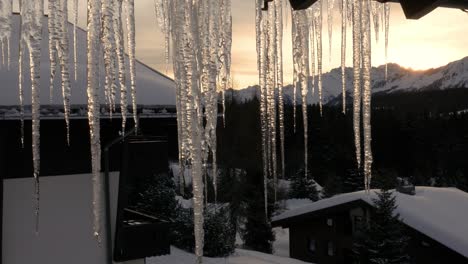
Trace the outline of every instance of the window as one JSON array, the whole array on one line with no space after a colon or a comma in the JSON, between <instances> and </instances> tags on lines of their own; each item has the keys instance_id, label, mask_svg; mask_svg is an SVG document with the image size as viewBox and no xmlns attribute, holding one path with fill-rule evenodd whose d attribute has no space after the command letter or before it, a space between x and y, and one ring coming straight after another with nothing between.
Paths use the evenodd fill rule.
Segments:
<instances>
[{"instance_id":1,"label":"window","mask_svg":"<svg viewBox=\"0 0 468 264\"><path fill-rule=\"evenodd\" d=\"M312 238L309 238L308 241L308 248L309 252L314 253L316 252L316 240Z\"/></svg>"},{"instance_id":2,"label":"window","mask_svg":"<svg viewBox=\"0 0 468 264\"><path fill-rule=\"evenodd\" d=\"M327 220L327 225L331 227L332 225L333 227L333 219L329 218Z\"/></svg>"},{"instance_id":3,"label":"window","mask_svg":"<svg viewBox=\"0 0 468 264\"><path fill-rule=\"evenodd\" d=\"M361 216L354 216L353 223L354 221L354 231L356 232L360 232L363 228L364 220L363 222L363 217Z\"/></svg>"},{"instance_id":4,"label":"window","mask_svg":"<svg viewBox=\"0 0 468 264\"><path fill-rule=\"evenodd\" d=\"M327 252L328 256L334 256L335 254L335 250L333 242L329 241L328 244L327 248Z\"/></svg>"}]
</instances>

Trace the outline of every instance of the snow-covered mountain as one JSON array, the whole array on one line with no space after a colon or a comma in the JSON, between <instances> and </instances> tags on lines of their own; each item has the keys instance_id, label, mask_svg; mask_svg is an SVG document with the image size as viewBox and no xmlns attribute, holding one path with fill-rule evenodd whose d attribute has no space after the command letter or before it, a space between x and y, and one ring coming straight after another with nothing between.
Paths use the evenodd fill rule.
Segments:
<instances>
[{"instance_id":1,"label":"snow-covered mountain","mask_svg":"<svg viewBox=\"0 0 468 264\"><path fill-rule=\"evenodd\" d=\"M385 80L385 66L373 67L371 72L372 76L372 88L374 94L388 94L400 92L409 92L435 90L442 90L456 88L468 88L468 56L460 60L452 62L445 66L433 69L418 71L402 67L396 64L388 64L388 81ZM324 74L322 78L323 82L323 102L326 103L336 104L341 103L341 100L334 100L340 98L342 93L341 78L341 68L336 68ZM253 99L254 96L259 96L258 86L252 86L241 90L233 91L233 96L240 102L244 102ZM352 96L353 86L353 75L352 68L346 68L346 88L348 96ZM293 96L293 90L291 85L284 87L284 95L287 103L291 103ZM309 92L308 101L311 105L319 101L317 88L315 88L315 93ZM300 102L299 93L297 101Z\"/></svg>"}]
</instances>

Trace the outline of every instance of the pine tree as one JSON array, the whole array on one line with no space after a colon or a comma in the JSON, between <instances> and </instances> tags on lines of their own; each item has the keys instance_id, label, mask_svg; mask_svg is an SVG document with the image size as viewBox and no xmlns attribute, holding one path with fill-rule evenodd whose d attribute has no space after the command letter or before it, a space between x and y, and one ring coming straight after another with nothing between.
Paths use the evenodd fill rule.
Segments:
<instances>
[{"instance_id":1,"label":"pine tree","mask_svg":"<svg viewBox=\"0 0 468 264\"><path fill-rule=\"evenodd\" d=\"M136 203L136 209L140 211L146 212L159 218L165 220L173 220L176 216L176 212L179 207L178 201L176 199L176 190L175 184L173 180L169 175L165 174L154 175L154 177L152 180L147 182L147 188L138 195L138 199Z\"/></svg>"},{"instance_id":2,"label":"pine tree","mask_svg":"<svg viewBox=\"0 0 468 264\"><path fill-rule=\"evenodd\" d=\"M325 198L329 198L333 196L338 194L343 193L343 183L341 177L340 177L333 173L329 173L326 179L324 187L322 193L322 197Z\"/></svg>"},{"instance_id":3,"label":"pine tree","mask_svg":"<svg viewBox=\"0 0 468 264\"><path fill-rule=\"evenodd\" d=\"M319 194L317 189L317 185L315 181L311 178L310 172L307 173L307 178L304 174L304 170L300 170L299 172L294 175L291 179L290 192L289 194L290 198L299 199L309 199L314 202L320 199Z\"/></svg>"},{"instance_id":4,"label":"pine tree","mask_svg":"<svg viewBox=\"0 0 468 264\"><path fill-rule=\"evenodd\" d=\"M248 172L247 177L249 179L247 185L249 195L246 199L245 225L241 231L241 235L244 242L244 246L249 249L266 253L272 253L273 248L272 247L275 238L269 219L270 215L266 216L265 214L264 205L262 176L262 172ZM273 206L269 206L269 213L271 213Z\"/></svg>"},{"instance_id":5,"label":"pine tree","mask_svg":"<svg viewBox=\"0 0 468 264\"><path fill-rule=\"evenodd\" d=\"M364 175L362 169L357 168L353 168L351 169L347 169L345 173L345 176L343 182L343 191L346 193L359 191L364 189Z\"/></svg>"},{"instance_id":6,"label":"pine tree","mask_svg":"<svg viewBox=\"0 0 468 264\"><path fill-rule=\"evenodd\" d=\"M371 216L368 226L363 228L362 232L357 234L354 250L358 257L361 263L378 264L404 264L409 263L410 258L406 251L408 244L408 237L404 235L403 226L399 214L393 213L397 207L396 203L396 199L392 192L388 188L384 188L379 192L377 192L377 198L373 200L375 210Z\"/></svg>"}]
</instances>

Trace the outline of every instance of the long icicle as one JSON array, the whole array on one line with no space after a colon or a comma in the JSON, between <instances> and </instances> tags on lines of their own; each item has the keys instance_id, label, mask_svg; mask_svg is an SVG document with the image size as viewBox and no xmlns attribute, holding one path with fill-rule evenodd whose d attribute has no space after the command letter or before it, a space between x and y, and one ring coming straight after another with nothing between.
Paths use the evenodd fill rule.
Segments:
<instances>
[{"instance_id":1,"label":"long icicle","mask_svg":"<svg viewBox=\"0 0 468 264\"><path fill-rule=\"evenodd\" d=\"M41 44L42 36L42 28L43 6L41 1L22 1L21 6L22 26L21 37L29 51L30 71L32 98L31 113L32 111L32 145L33 167L33 173L35 181L35 208L36 224L35 229L37 235L39 232L39 218L40 188L39 186L40 182L39 178L40 174L40 93L39 89L40 71Z\"/></svg>"},{"instance_id":2,"label":"long icicle","mask_svg":"<svg viewBox=\"0 0 468 264\"><path fill-rule=\"evenodd\" d=\"M127 33L127 42L129 61L130 77L130 81L131 85L130 86L132 101L133 115L134 123L136 131L138 130L138 115L137 111L136 88L136 72L135 43L135 19L134 4L134 0L124 0L125 5L126 9Z\"/></svg>"},{"instance_id":3,"label":"long icicle","mask_svg":"<svg viewBox=\"0 0 468 264\"><path fill-rule=\"evenodd\" d=\"M104 192L104 180L101 171L101 156L100 133L100 113L99 90L99 59L100 55L101 13L101 0L88 0L87 51L87 83L88 105L88 118L90 130L90 143L92 164L93 207L93 223L94 235L98 242L101 243L101 238L105 236L100 232L104 232L104 218L102 217L105 213L105 207L103 194Z\"/></svg>"},{"instance_id":4,"label":"long icicle","mask_svg":"<svg viewBox=\"0 0 468 264\"><path fill-rule=\"evenodd\" d=\"M19 69L18 75L19 83L18 87L19 97L20 108L21 138L21 147L24 148L24 141L25 137L24 130L24 116L25 112L24 105L24 96L23 79L24 81L23 72L23 57L25 45L21 35L19 41L19 46L18 67L18 71ZM19 31L20 32L22 32L22 16L20 16ZM19 0L19 9L21 13L22 7L22 0Z\"/></svg>"},{"instance_id":5,"label":"long icicle","mask_svg":"<svg viewBox=\"0 0 468 264\"><path fill-rule=\"evenodd\" d=\"M293 101L292 99L293 107L293 125L294 133L296 133L297 111L296 109L297 105L297 94L298 78L297 71L293 71ZM293 19L294 13L295 12L292 8L291 11L292 25L294 22L294 17ZM292 45L294 48L295 42L294 44L295 40L293 38L292 41Z\"/></svg>"},{"instance_id":6,"label":"long icicle","mask_svg":"<svg viewBox=\"0 0 468 264\"><path fill-rule=\"evenodd\" d=\"M105 79L105 88L106 100L108 104L110 117L112 118L112 114L115 110L115 100L117 87L116 82L116 69L117 63L115 54L116 48L116 43L114 25L114 16L115 12L114 3L116 1L110 0L102 0L102 34L102 45L104 53Z\"/></svg>"},{"instance_id":7,"label":"long icicle","mask_svg":"<svg viewBox=\"0 0 468 264\"><path fill-rule=\"evenodd\" d=\"M304 135L304 177L308 178L308 129L307 98L309 87L308 82L310 76L309 65L309 25L307 11L295 11L293 14L292 32L293 36L293 56L294 72L298 78L298 82L301 89L303 123Z\"/></svg>"},{"instance_id":8,"label":"long icicle","mask_svg":"<svg viewBox=\"0 0 468 264\"><path fill-rule=\"evenodd\" d=\"M388 53L389 39L390 19L390 5L389 3L385 3L384 5L384 9L385 27L385 80L388 80Z\"/></svg>"},{"instance_id":9,"label":"long icicle","mask_svg":"<svg viewBox=\"0 0 468 264\"><path fill-rule=\"evenodd\" d=\"M48 4L49 10L48 24L49 40L49 51L50 67L49 100L51 104L53 100L54 82L57 66L58 30L59 30L58 19L59 14L58 13L58 0L49 0Z\"/></svg>"},{"instance_id":10,"label":"long icicle","mask_svg":"<svg viewBox=\"0 0 468 264\"><path fill-rule=\"evenodd\" d=\"M313 6L314 22L316 39L317 47L317 63L318 77L317 75L318 81L319 101L320 113L322 117L323 112L322 97L322 90L323 86L322 81L322 63L323 59L322 44L322 30L323 18L322 11L323 7L322 4L322 0L320 0Z\"/></svg>"},{"instance_id":11,"label":"long icicle","mask_svg":"<svg viewBox=\"0 0 468 264\"><path fill-rule=\"evenodd\" d=\"M257 64L259 75L260 99L260 113L261 129L262 151L263 174L264 192L264 205L265 217L268 218L268 165L269 159L267 153L267 122L266 93L266 69L265 60L266 54L265 43L265 24L262 9L263 0L256 0L256 36L257 58Z\"/></svg>"},{"instance_id":12,"label":"long icicle","mask_svg":"<svg viewBox=\"0 0 468 264\"><path fill-rule=\"evenodd\" d=\"M125 64L124 43L124 38L122 20L122 4L123 0L117 0L113 2L114 6L114 14L115 12L114 21L114 32L116 48L117 56L118 80L120 91L120 106L122 121L122 135L125 134L128 109L126 78Z\"/></svg>"},{"instance_id":13,"label":"long icicle","mask_svg":"<svg viewBox=\"0 0 468 264\"><path fill-rule=\"evenodd\" d=\"M327 5L327 13L328 17L327 21L328 25L329 45L329 62L331 62L332 54L332 46L333 40L332 42L333 32L333 17L334 1L336 0L328 0Z\"/></svg>"},{"instance_id":14,"label":"long icicle","mask_svg":"<svg viewBox=\"0 0 468 264\"><path fill-rule=\"evenodd\" d=\"M268 102L268 132L270 153L269 158L270 158L271 174L273 179L274 197L274 201L277 202L277 145L276 140L277 136L276 131L277 124L276 95L277 90L276 81L277 51L276 22L277 21L276 14L276 5L274 4L268 9L268 33L267 68L267 86L268 94L267 98Z\"/></svg>"},{"instance_id":15,"label":"long icicle","mask_svg":"<svg viewBox=\"0 0 468 264\"><path fill-rule=\"evenodd\" d=\"M74 79L76 82L77 78L77 67L78 69L77 62L77 34L78 14L78 0L73 0L73 44L74 64Z\"/></svg>"},{"instance_id":16,"label":"long icicle","mask_svg":"<svg viewBox=\"0 0 468 264\"><path fill-rule=\"evenodd\" d=\"M347 24L347 0L342 0L341 7L342 31L342 36L341 34L342 39L341 48L341 58L342 90L342 113L346 115L346 44Z\"/></svg>"},{"instance_id":17,"label":"long icicle","mask_svg":"<svg viewBox=\"0 0 468 264\"><path fill-rule=\"evenodd\" d=\"M356 156L357 166L359 170L361 166L361 133L360 135L361 127L361 69L361 16L360 12L361 8L361 0L353 0L353 69L354 79L353 83L354 87L354 96L353 111L354 131L354 135Z\"/></svg>"},{"instance_id":18,"label":"long icicle","mask_svg":"<svg viewBox=\"0 0 468 264\"><path fill-rule=\"evenodd\" d=\"M363 58L362 73L363 87L362 85L363 93L363 111L364 145L364 166L365 184L365 188L369 193L372 174L372 165L373 161L371 143L372 139L371 132L371 98L372 94L371 87L371 36L370 13L370 0L364 0L362 8L362 36L361 38L363 42L362 47L363 48L362 53Z\"/></svg>"},{"instance_id":19,"label":"long icicle","mask_svg":"<svg viewBox=\"0 0 468 264\"><path fill-rule=\"evenodd\" d=\"M282 177L284 180L285 172L285 142L284 119L284 107L283 84L283 27L283 6L281 0L275 0L276 10L276 16L277 52L276 79L278 95L278 107L279 115L278 122L279 120L280 138L280 145L281 163Z\"/></svg>"},{"instance_id":20,"label":"long icicle","mask_svg":"<svg viewBox=\"0 0 468 264\"><path fill-rule=\"evenodd\" d=\"M70 103L71 89L70 84L69 61L69 49L68 26L68 0L59 0L57 14L58 14L56 28L57 26L57 53L60 66L62 94L63 100L65 122L66 124L67 144L70 145Z\"/></svg>"}]
</instances>

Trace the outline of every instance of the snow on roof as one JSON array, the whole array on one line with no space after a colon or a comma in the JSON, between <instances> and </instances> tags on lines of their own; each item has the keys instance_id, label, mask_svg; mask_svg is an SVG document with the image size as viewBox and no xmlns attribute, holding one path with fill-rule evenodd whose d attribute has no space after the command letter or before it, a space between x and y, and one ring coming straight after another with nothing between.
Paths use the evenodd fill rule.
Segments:
<instances>
[{"instance_id":1,"label":"snow on roof","mask_svg":"<svg viewBox=\"0 0 468 264\"><path fill-rule=\"evenodd\" d=\"M239 249L237 249L233 255L226 258L214 258L204 257L203 262L207 264L223 264L227 263L232 264L305 264L307 263L302 261L284 257L276 256L259 252ZM195 256L192 254L171 246L171 254L169 255L162 256L150 258L146 259L146 263L151 264L190 264L195 263Z\"/></svg>"},{"instance_id":2,"label":"snow on roof","mask_svg":"<svg viewBox=\"0 0 468 264\"><path fill-rule=\"evenodd\" d=\"M138 60L136 66L137 78L136 82L137 88L137 103L147 105L175 105L175 85L174 81L161 73L151 68L139 61ZM10 44L11 52L11 61L10 70L7 69L7 55L5 51L5 65L2 65L0 60L0 79L2 89L0 99L0 105L19 105L18 84L19 21L20 17L17 13L13 15L12 39ZM87 61L86 50L87 33L82 29L77 30L77 55L78 68L77 81L74 80L73 45L73 26L69 23L68 31L70 43L69 52L70 63L69 67L71 84L71 103L75 105L87 103L86 83L86 65ZM42 33L40 75L41 73L40 88L41 103L45 104L49 104L50 64L49 56L48 41L47 16L44 15ZM28 60L27 54L24 59L24 78L25 104L31 104L31 93L29 77ZM55 77L53 99L52 104L62 104L61 82L60 74L58 70ZM130 81L128 62L127 56L127 87L130 91ZM101 101L104 102L104 89L101 89ZM104 68L102 65L101 74L102 79L104 76ZM131 101L130 92L128 94L129 104ZM117 102L120 102L120 96L117 94ZM104 80L100 81L103 85Z\"/></svg>"},{"instance_id":3,"label":"snow on roof","mask_svg":"<svg viewBox=\"0 0 468 264\"><path fill-rule=\"evenodd\" d=\"M439 242L466 257L468 257L468 193L452 188L416 187L416 193L414 196L403 194L398 192L394 192L398 206L396 210L405 224ZM371 190L369 195L363 191L339 195L326 199L292 210L288 211L272 219L276 221L284 220L338 205L355 201L361 200L373 206L372 199L376 198L376 190Z\"/></svg>"}]
</instances>

